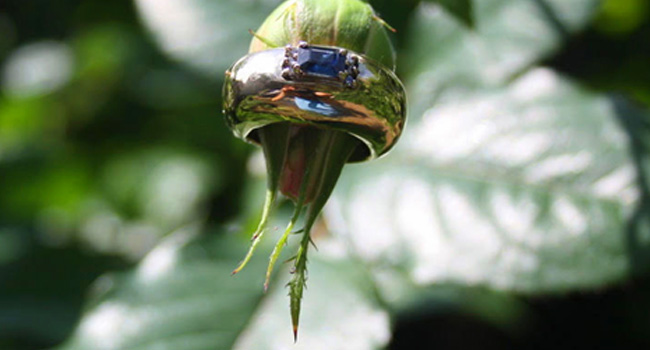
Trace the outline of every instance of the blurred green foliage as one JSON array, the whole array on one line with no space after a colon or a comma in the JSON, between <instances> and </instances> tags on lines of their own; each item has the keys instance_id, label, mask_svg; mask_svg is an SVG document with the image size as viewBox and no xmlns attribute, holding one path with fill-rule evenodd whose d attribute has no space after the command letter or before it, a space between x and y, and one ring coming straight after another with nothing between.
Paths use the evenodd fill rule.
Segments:
<instances>
[{"instance_id":1,"label":"blurred green foliage","mask_svg":"<svg viewBox=\"0 0 650 350\"><path fill-rule=\"evenodd\" d=\"M398 70L411 92L411 119L401 147L377 164L355 165L345 174L326 224L321 225L305 306L305 330L296 348L318 349L505 348L594 348L612 346L644 348L650 345L647 231L648 190L645 177L650 99L650 6L646 0L566 1L558 0L390 1L370 1L384 19L397 28ZM245 251L245 235L255 218L263 194L258 153L232 136L220 118L222 71L247 50L250 28L255 28L279 1L171 0L106 1L92 0L6 0L0 3L0 349L140 349L254 349L291 342L282 283L264 297L254 268L233 280L226 275ZM473 105L491 107L484 120L499 123L508 110L514 116L550 107L558 122L546 125L514 123L525 140L534 140L540 130L567 138L553 140L558 154L593 150L597 165L578 169L570 177L541 184L533 194L536 203L552 212L553 190L581 191L602 168L631 165L639 178L632 186L641 194L629 205L615 192L615 210L593 198L569 200L588 221L586 234L573 238L554 228L561 216L544 215L534 224L561 237L530 253L556 269L517 270L527 262L519 259L501 270L487 262L462 256L480 257L481 246L459 246L439 253L453 254L442 274L451 278L432 277L429 262L440 256L418 250L418 222L403 189L379 180L381 173L412 180L438 196L441 187L466 195L487 228L497 220L486 204L500 171L515 179L522 169L470 154L450 164L420 155L435 151L416 145L417 130L426 130L427 114L447 111L462 118ZM543 99L520 103L515 87L540 72L560 81ZM505 180L503 195L517 205L531 188L513 190ZM612 130L625 135L629 153L604 136ZM509 253L521 247L507 231L498 242ZM388 194L368 204L363 192ZM372 214L391 224L390 228L373 226ZM454 129L461 137L464 130L474 130L477 136L492 124L479 128ZM386 229L393 245L382 247L382 230ZM450 238L476 234L446 230ZM525 214L524 206L513 205L515 216ZM363 213L373 205L384 213ZM486 267L475 276L470 266ZM566 232L578 221L570 217Z\"/></svg>"},{"instance_id":2,"label":"blurred green foliage","mask_svg":"<svg viewBox=\"0 0 650 350\"><path fill-rule=\"evenodd\" d=\"M0 61L2 68L0 105L0 291L0 349L40 348L61 342L70 332L78 318L89 284L104 272L127 268L137 261L172 230L197 222L224 222L237 214L248 148L231 137L218 116L220 108L220 82L207 80L166 59L150 41L140 24L133 3L126 1L107 3L100 1L36 1L32 2L10 1L0 3Z\"/></svg>"}]
</instances>

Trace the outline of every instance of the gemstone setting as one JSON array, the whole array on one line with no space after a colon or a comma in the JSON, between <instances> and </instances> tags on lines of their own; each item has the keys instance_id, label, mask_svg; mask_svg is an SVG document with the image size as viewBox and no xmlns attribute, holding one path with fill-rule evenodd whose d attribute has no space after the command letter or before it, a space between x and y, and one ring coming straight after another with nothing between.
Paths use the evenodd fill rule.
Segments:
<instances>
[{"instance_id":1,"label":"gemstone setting","mask_svg":"<svg viewBox=\"0 0 650 350\"><path fill-rule=\"evenodd\" d=\"M302 42L296 47L289 45L285 47L285 58L282 65L282 75L284 79L295 81L329 81L338 82L342 84L346 87L352 88L356 86L356 79L359 73L359 57L350 53L345 49L335 47L331 47L310 45L305 42Z\"/></svg>"},{"instance_id":2,"label":"gemstone setting","mask_svg":"<svg viewBox=\"0 0 650 350\"><path fill-rule=\"evenodd\" d=\"M309 47L307 48L298 48L297 62L300 66L301 70L307 74L322 76L333 78L338 78L339 72L346 70L346 55L339 53L339 50L330 48Z\"/></svg>"}]
</instances>

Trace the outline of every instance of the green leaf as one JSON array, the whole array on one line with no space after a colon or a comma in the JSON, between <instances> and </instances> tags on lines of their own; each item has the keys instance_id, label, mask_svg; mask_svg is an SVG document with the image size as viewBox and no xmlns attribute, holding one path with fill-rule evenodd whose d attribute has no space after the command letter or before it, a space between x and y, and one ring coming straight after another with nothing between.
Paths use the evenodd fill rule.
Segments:
<instances>
[{"instance_id":1,"label":"green leaf","mask_svg":"<svg viewBox=\"0 0 650 350\"><path fill-rule=\"evenodd\" d=\"M456 17L465 24L471 27L474 23L473 6L472 0L427 0L425 1L435 2L437 3L450 13Z\"/></svg>"},{"instance_id":2,"label":"green leaf","mask_svg":"<svg viewBox=\"0 0 650 350\"><path fill-rule=\"evenodd\" d=\"M592 16L598 2L593 0L528 0L520 1L498 0L474 1L475 27L470 29L455 20L450 14L439 10L435 4L421 3L412 21L406 48L402 53L404 60L397 63L406 76L411 105L411 116L416 118L424 112L420 107L438 95L442 89L463 86L497 86L506 82L516 74L520 74L540 60L555 52L570 35L584 27Z\"/></svg>"},{"instance_id":3,"label":"green leaf","mask_svg":"<svg viewBox=\"0 0 650 350\"><path fill-rule=\"evenodd\" d=\"M271 349L270 344L293 344L286 289L282 283L276 283L266 298L262 287L267 258L252 259L246 270L233 277L229 274L246 249L246 242L232 235L199 236L187 231L172 235L148 255L135 270L118 276L106 276L97 281L95 290L102 293L95 296L72 337L59 349L64 350L82 349L107 350L175 349L194 350L232 349L236 341L238 349ZM301 330L304 337L295 348L306 349L320 341L331 345L331 349L344 349L351 344L360 344L353 349L381 349L389 340L389 324L387 314L378 308L365 273L339 253L337 258L331 257L343 248L324 243L323 253L311 260L310 288L305 291L306 304ZM283 269L282 280L288 280L287 270ZM336 334L350 334L344 337L335 337ZM261 345L247 348L249 343ZM328 332L321 331L327 325Z\"/></svg>"},{"instance_id":4,"label":"green leaf","mask_svg":"<svg viewBox=\"0 0 650 350\"><path fill-rule=\"evenodd\" d=\"M118 258L93 254L88 254L86 250L71 246L54 248L39 243L33 231L22 228L5 226L0 228L0 312L0 348L5 349L48 348L63 341L74 328L80 314L86 289L99 275L108 270L123 268L126 264Z\"/></svg>"},{"instance_id":5,"label":"green leaf","mask_svg":"<svg viewBox=\"0 0 650 350\"><path fill-rule=\"evenodd\" d=\"M257 28L264 19L281 1L245 0L136 0L136 4L144 23L150 30L156 40L163 50L173 58L215 78L222 78L225 70L248 51L248 47L252 37L248 30Z\"/></svg>"},{"instance_id":6,"label":"green leaf","mask_svg":"<svg viewBox=\"0 0 650 350\"><path fill-rule=\"evenodd\" d=\"M117 277L109 276L99 280L97 289L107 288L102 295L92 302L73 336L61 349L151 349L159 347L165 348L202 349L228 349L232 344L256 307L262 295L261 278L265 267L258 261L251 262L248 273L234 278L229 275L245 248L245 244L228 238L195 238L190 232L180 232L170 237L148 255L139 265L136 270Z\"/></svg>"},{"instance_id":7,"label":"green leaf","mask_svg":"<svg viewBox=\"0 0 650 350\"><path fill-rule=\"evenodd\" d=\"M378 268L404 271L416 283L422 285L446 282L488 286L498 289L530 293L541 293L593 288L624 280L634 268L632 250L641 251L647 229L632 230L647 195L643 164L647 159L647 148L639 146L650 135L649 114L632 114L626 111L624 102L586 91L548 69L533 69L504 88L448 91L424 113L422 119L412 124L398 149L383 160L357 168L343 176L338 193L339 210L337 231L348 233L350 242L363 259Z\"/></svg>"},{"instance_id":8,"label":"green leaf","mask_svg":"<svg viewBox=\"0 0 650 350\"><path fill-rule=\"evenodd\" d=\"M510 1L489 0L476 3L476 28L471 31L430 5L421 5L413 23L412 38L404 55L412 60L406 82L410 95L410 119L401 142L392 153L380 161L357 167L343 175L328 216L334 231L343 234L362 259L371 265L387 301L409 293L409 285L424 286L442 283L489 286L496 289L530 293L547 293L597 287L623 280L634 270L643 268L642 222L646 188L642 170L643 146L633 147L629 140L640 143L650 131L642 122L649 116L624 110L625 103L587 91L549 69L532 67L559 47L567 35L580 29L591 15L595 1Z\"/></svg>"}]
</instances>

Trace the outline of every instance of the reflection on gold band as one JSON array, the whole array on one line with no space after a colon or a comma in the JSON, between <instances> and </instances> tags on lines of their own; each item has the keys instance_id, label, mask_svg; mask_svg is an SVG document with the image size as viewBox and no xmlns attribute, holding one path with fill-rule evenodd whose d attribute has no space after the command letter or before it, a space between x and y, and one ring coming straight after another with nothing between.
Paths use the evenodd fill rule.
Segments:
<instances>
[{"instance_id":1,"label":"reflection on gold band","mask_svg":"<svg viewBox=\"0 0 650 350\"><path fill-rule=\"evenodd\" d=\"M224 113L228 124L237 136L250 142L257 143L255 130L271 123L284 122L298 123L347 132L363 141L367 148L356 152L350 161L361 161L378 157L389 150L395 143L402 131L406 115L406 98L404 87L394 73L380 64L360 55L358 80L353 88L347 87L341 82L329 80L292 81L282 78L282 63L285 49L272 49L247 55L234 64L227 72L224 87Z\"/></svg>"}]
</instances>

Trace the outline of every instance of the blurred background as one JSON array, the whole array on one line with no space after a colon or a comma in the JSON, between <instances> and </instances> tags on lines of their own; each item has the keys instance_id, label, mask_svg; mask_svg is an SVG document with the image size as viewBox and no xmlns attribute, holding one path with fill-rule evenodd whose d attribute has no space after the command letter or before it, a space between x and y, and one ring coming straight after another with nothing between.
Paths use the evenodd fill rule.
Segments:
<instances>
[{"instance_id":1,"label":"blurred background","mask_svg":"<svg viewBox=\"0 0 650 350\"><path fill-rule=\"evenodd\" d=\"M285 285L288 271L281 269L269 295L261 293L266 252L261 251L249 269L233 279L228 274L242 256L263 200L264 170L259 150L232 137L221 117L221 88L225 68L247 52L250 34L280 1L272 0L4 0L0 2L0 349L393 349L648 348L650 344L650 229L647 174L650 134L650 2L646 0L506 0L370 1L380 15L398 30L392 37L398 53L398 71L410 94L409 121L400 146L378 162L348 166L317 230L319 251L313 252L300 341L292 345Z\"/></svg>"}]
</instances>

